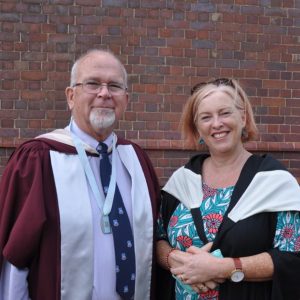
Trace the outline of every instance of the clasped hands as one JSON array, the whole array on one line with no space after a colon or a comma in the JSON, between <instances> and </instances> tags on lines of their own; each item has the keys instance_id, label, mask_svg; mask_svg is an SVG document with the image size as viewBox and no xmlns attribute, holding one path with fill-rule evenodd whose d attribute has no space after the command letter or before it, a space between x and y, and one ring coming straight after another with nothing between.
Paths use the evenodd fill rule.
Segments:
<instances>
[{"instance_id":1,"label":"clasped hands","mask_svg":"<svg viewBox=\"0 0 300 300\"><path fill-rule=\"evenodd\" d=\"M183 283L188 284L198 293L204 293L209 290L213 290L221 283L225 281L225 279L219 278L217 277L218 271L217 267L218 265L217 261L221 258L217 258L210 253L212 242L211 242L200 248L193 246L189 247L186 252L181 251L179 250L170 252L171 266L170 272L177 276Z\"/></svg>"}]
</instances>

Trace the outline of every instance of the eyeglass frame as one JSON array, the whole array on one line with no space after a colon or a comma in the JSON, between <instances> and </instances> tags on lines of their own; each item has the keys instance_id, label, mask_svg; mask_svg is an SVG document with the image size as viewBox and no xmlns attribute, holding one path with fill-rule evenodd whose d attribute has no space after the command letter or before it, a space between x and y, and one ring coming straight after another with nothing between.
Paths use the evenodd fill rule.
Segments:
<instances>
[{"instance_id":1,"label":"eyeglass frame","mask_svg":"<svg viewBox=\"0 0 300 300\"><path fill-rule=\"evenodd\" d=\"M115 83L106 83L88 82L83 82L81 83L76 83L72 85L72 88L74 88L78 86L82 86L83 90L87 93L92 94L98 94L102 89L105 85L108 90L110 94L118 95L118 94L122 95L121 91L124 92L126 92L128 88L120 85L121 84ZM92 86L93 85L98 85L98 88L94 90L89 90L87 87L88 84ZM114 91L116 92L110 90L110 87L113 87L118 88L118 91Z\"/></svg>"},{"instance_id":2,"label":"eyeglass frame","mask_svg":"<svg viewBox=\"0 0 300 300\"><path fill-rule=\"evenodd\" d=\"M236 89L236 87L233 82L232 79L223 77L225 78L217 78L213 80L211 80L207 82L201 82L194 85L191 89L190 94L192 95L197 92L200 88L206 85L211 84L218 86L223 85L233 87L231 88Z\"/></svg>"}]
</instances>

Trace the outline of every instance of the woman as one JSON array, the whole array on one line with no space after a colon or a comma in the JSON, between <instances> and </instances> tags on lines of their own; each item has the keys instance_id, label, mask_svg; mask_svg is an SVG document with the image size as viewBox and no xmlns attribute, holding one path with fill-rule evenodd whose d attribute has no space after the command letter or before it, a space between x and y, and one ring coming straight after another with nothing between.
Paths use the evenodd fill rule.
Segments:
<instances>
[{"instance_id":1,"label":"woman","mask_svg":"<svg viewBox=\"0 0 300 300\"><path fill-rule=\"evenodd\" d=\"M162 194L161 216L159 222L157 250L159 264L166 270L167 274L175 276L176 281L170 276L160 278L160 286L161 299L197 299L242 300L246 299L261 300L287 300L300 299L300 216L300 190L296 179L276 160L269 155L255 156L245 149L244 142L254 139L257 131L250 103L245 93L237 81L225 78L199 84L193 90L182 115L182 130L187 141L196 144L199 140L207 146L209 153L196 155L184 166L178 169L171 177L163 189ZM169 291L172 296L167 297L164 291ZM217 248L219 252L219 257L214 254Z\"/></svg>"}]
</instances>

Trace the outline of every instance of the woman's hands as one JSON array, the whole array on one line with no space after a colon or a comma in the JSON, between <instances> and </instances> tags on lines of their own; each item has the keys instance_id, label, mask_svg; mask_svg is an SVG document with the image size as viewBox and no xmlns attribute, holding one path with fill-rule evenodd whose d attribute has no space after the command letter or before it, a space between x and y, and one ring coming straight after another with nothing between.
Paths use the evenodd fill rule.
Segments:
<instances>
[{"instance_id":1,"label":"woman's hands","mask_svg":"<svg viewBox=\"0 0 300 300\"><path fill-rule=\"evenodd\" d=\"M212 245L211 242L200 248L192 246L188 248L186 252L178 251L172 251L169 258L171 267L170 271L185 283L191 285L196 292L206 292L210 289L215 289L220 283L224 282L225 278L219 278L218 263L220 259L215 257L209 253Z\"/></svg>"},{"instance_id":2,"label":"woman's hands","mask_svg":"<svg viewBox=\"0 0 300 300\"><path fill-rule=\"evenodd\" d=\"M186 252L177 249L170 252L171 246L167 241L162 240L157 242L157 253L158 261L162 267L170 271L186 284L190 284L197 293L203 293L216 288L219 284L224 282L235 268L233 259L229 257L223 258L216 257L210 253L212 243L207 244L201 248L193 246L189 247ZM274 272L274 266L272 258L269 253L265 252L254 255L240 258L242 262L243 269L245 273L245 280L257 282L271 280Z\"/></svg>"},{"instance_id":3,"label":"woman's hands","mask_svg":"<svg viewBox=\"0 0 300 300\"><path fill-rule=\"evenodd\" d=\"M208 252L211 250L212 243L207 244L201 248L192 246L185 252L178 249L170 250L172 249L167 241L163 240L157 241L157 253L158 261L163 268L169 270L181 280L184 284L190 284L197 293L203 293L216 288L221 283L225 281L225 278L219 277L214 274L219 272L218 271L220 259L215 257ZM210 271L211 267L217 271L214 272Z\"/></svg>"}]
</instances>

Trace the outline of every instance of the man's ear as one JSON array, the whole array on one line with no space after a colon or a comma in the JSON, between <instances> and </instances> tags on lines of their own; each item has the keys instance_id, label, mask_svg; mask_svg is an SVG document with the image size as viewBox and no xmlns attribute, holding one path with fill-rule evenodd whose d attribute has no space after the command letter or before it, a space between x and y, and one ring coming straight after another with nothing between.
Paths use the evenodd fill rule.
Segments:
<instances>
[{"instance_id":1,"label":"man's ear","mask_svg":"<svg viewBox=\"0 0 300 300\"><path fill-rule=\"evenodd\" d=\"M74 89L71 87L67 87L65 91L65 94L66 96L69 109L72 110L74 106Z\"/></svg>"}]
</instances>

